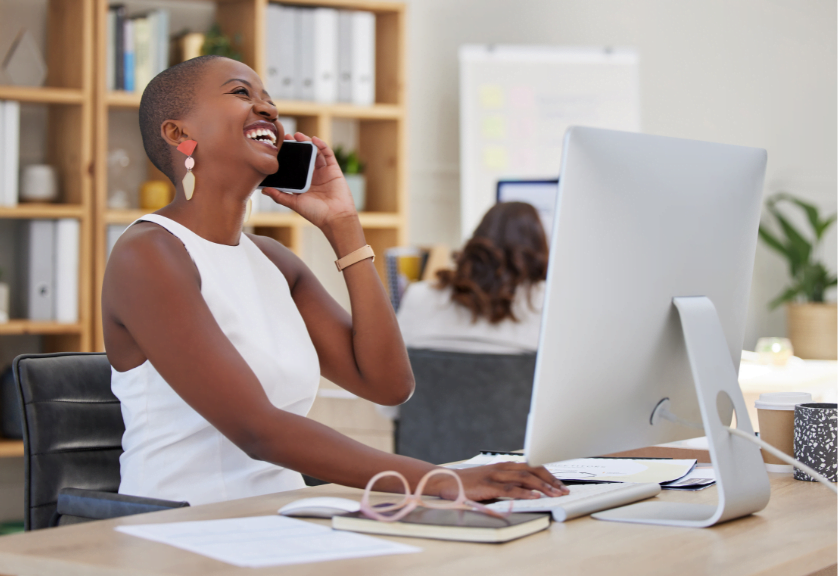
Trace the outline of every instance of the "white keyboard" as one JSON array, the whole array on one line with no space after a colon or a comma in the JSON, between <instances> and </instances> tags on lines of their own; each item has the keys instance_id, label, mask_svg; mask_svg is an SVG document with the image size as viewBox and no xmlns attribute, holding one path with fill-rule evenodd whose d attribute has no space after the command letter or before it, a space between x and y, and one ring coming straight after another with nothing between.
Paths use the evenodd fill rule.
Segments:
<instances>
[{"instance_id":1,"label":"white keyboard","mask_svg":"<svg viewBox=\"0 0 838 582\"><path fill-rule=\"evenodd\" d=\"M564 521L599 511L624 505L652 497L658 494L662 488L657 484L639 483L609 483L601 484L569 485L570 494L559 497L551 497L543 496L537 499L521 500L506 500L488 504L487 507L499 512L505 512L510 510L510 503L512 512L551 512L555 521Z\"/></svg>"}]
</instances>

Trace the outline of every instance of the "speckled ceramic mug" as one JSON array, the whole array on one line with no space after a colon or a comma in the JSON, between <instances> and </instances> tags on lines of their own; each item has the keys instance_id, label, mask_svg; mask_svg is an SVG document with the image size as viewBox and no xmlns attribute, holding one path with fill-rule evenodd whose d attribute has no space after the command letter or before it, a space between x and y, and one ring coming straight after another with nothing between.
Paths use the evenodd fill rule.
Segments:
<instances>
[{"instance_id":1,"label":"speckled ceramic mug","mask_svg":"<svg viewBox=\"0 0 838 582\"><path fill-rule=\"evenodd\" d=\"M834 483L838 472L838 462L836 436L838 432L838 403L806 403L796 405L794 413L794 453L795 459L810 467ZM795 480L814 481L810 476L795 468L794 473Z\"/></svg>"}]
</instances>

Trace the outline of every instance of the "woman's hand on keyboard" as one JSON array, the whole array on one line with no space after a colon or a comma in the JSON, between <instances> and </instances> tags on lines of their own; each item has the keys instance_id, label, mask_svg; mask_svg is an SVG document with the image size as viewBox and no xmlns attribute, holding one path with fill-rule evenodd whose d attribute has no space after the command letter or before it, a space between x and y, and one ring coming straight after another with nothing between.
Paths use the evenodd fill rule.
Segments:
<instances>
[{"instance_id":1,"label":"woman's hand on keyboard","mask_svg":"<svg viewBox=\"0 0 838 582\"><path fill-rule=\"evenodd\" d=\"M456 471L462 481L466 495L470 500L478 501L504 497L520 499L533 499L541 497L538 491L551 498L569 494L569 490L544 467L531 467L523 463L505 462ZM456 499L458 492L457 487L452 479L439 479L437 496L447 499ZM427 490L437 490L430 482Z\"/></svg>"}]
</instances>

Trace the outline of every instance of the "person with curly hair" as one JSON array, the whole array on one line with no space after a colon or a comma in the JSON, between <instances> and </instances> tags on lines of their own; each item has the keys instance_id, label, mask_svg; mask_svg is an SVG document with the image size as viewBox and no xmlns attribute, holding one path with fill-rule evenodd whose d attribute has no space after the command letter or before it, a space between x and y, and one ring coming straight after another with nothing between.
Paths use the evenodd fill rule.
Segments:
<instances>
[{"instance_id":1,"label":"person with curly hair","mask_svg":"<svg viewBox=\"0 0 838 582\"><path fill-rule=\"evenodd\" d=\"M450 351L507 354L533 352L537 349L547 267L548 249L545 233L536 210L531 205L520 202L499 203L488 211L464 248L455 257L455 267L437 272L435 281L416 282L408 287L398 314L399 325L407 347Z\"/></svg>"}]
</instances>

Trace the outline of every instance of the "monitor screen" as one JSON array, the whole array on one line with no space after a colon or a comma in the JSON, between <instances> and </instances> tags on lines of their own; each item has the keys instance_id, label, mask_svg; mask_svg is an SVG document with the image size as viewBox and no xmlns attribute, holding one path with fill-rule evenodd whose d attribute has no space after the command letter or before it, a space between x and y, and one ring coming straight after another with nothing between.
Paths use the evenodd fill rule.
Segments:
<instances>
[{"instance_id":1,"label":"monitor screen","mask_svg":"<svg viewBox=\"0 0 838 582\"><path fill-rule=\"evenodd\" d=\"M542 222L548 242L551 237L554 213L557 202L558 192L558 178L549 180L500 180L497 184L497 202L527 202L537 209Z\"/></svg>"}]
</instances>

